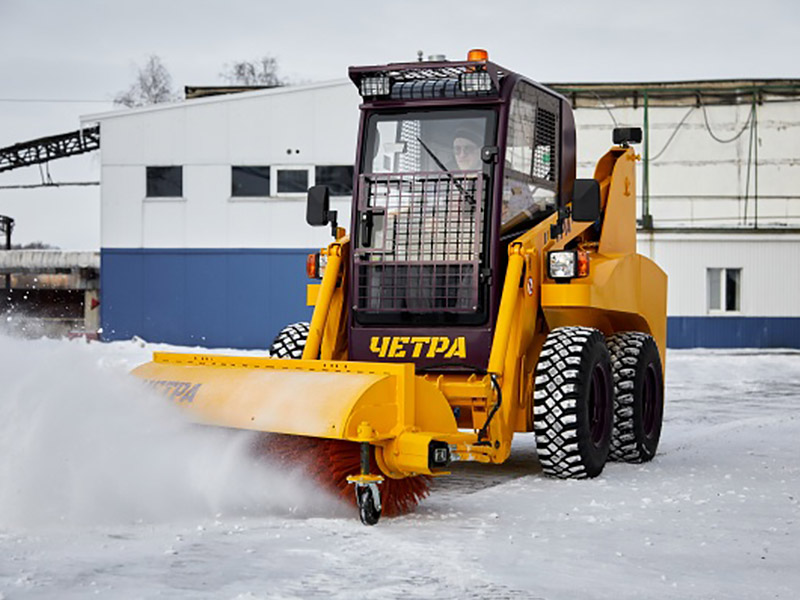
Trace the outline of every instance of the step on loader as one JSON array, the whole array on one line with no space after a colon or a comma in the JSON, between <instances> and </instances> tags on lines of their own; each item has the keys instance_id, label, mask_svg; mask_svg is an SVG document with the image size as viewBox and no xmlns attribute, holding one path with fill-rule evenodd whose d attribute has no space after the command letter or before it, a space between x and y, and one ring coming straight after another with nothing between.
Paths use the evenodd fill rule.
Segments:
<instances>
[{"instance_id":1,"label":"step on loader","mask_svg":"<svg viewBox=\"0 0 800 600\"><path fill-rule=\"evenodd\" d=\"M598 160L592 179L576 179L575 125L569 101L551 90L488 60L485 51L471 51L466 62L422 62L350 68L349 75L362 96L350 233L339 227L326 187L309 189L306 221L313 226L331 226L334 242L308 259L310 275L320 280L308 287L308 302L315 307L310 326L292 325L277 339L275 350L298 360L159 353L133 373L156 384L203 423L350 444L358 455L345 479L352 484L363 523L377 523L390 481L444 475L455 460L499 464L508 459L515 432L535 432L538 459L546 476L587 479L599 475L608 459L642 463L654 457L662 428L667 276L654 262L636 252L635 165L638 158L630 144L641 142L641 129L614 129L612 148Z\"/></svg>"}]
</instances>

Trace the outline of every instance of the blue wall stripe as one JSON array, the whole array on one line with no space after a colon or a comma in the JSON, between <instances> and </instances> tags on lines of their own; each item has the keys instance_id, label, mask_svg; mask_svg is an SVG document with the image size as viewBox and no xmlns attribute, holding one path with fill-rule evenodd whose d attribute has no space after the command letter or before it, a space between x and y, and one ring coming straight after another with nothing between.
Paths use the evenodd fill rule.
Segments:
<instances>
[{"instance_id":1,"label":"blue wall stripe","mask_svg":"<svg viewBox=\"0 0 800 600\"><path fill-rule=\"evenodd\" d=\"M691 348L696 347L719 348L800 348L800 317L762 317L724 316L678 316L668 317L667 334L667 346L674 348Z\"/></svg>"},{"instance_id":2,"label":"blue wall stripe","mask_svg":"<svg viewBox=\"0 0 800 600\"><path fill-rule=\"evenodd\" d=\"M212 347L267 348L278 331L288 323L310 319L312 309L305 305L306 276L305 271L306 255L318 249L125 249L101 249L101 318L104 340L128 339L137 335L148 341ZM711 348L764 347L800 348L800 318L780 317L668 316L668 346L674 348L707 347Z\"/></svg>"},{"instance_id":3,"label":"blue wall stripe","mask_svg":"<svg viewBox=\"0 0 800 600\"><path fill-rule=\"evenodd\" d=\"M213 347L266 348L280 329L288 323L310 319L312 309L306 306L306 284L305 263L307 254L319 249L105 249L101 249L101 320L104 340L128 339L137 335L148 341Z\"/></svg>"}]
</instances>

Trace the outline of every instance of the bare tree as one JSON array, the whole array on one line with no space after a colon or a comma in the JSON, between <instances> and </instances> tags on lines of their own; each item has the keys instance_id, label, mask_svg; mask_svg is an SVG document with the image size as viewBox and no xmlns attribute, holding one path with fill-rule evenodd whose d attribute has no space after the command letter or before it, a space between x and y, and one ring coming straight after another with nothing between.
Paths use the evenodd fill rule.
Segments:
<instances>
[{"instance_id":1,"label":"bare tree","mask_svg":"<svg viewBox=\"0 0 800 600\"><path fill-rule=\"evenodd\" d=\"M113 103L129 107L137 107L172 101L179 99L179 94L172 87L172 78L159 56L150 54L144 66L138 68L138 72L134 82L126 91L118 93Z\"/></svg>"},{"instance_id":2,"label":"bare tree","mask_svg":"<svg viewBox=\"0 0 800 600\"><path fill-rule=\"evenodd\" d=\"M59 249L59 247L57 246L42 242L43 241L35 241L25 244L12 244L11 248L14 249Z\"/></svg>"},{"instance_id":3,"label":"bare tree","mask_svg":"<svg viewBox=\"0 0 800 600\"><path fill-rule=\"evenodd\" d=\"M260 58L249 61L238 61L231 64L225 64L224 69L219 75L231 85L276 87L286 85L287 81L278 75L278 64L276 58L266 55Z\"/></svg>"}]
</instances>

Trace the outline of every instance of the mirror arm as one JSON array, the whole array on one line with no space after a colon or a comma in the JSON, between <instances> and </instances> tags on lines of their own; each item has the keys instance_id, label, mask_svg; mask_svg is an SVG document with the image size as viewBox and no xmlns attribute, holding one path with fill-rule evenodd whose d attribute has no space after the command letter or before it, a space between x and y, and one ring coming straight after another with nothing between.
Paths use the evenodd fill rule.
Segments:
<instances>
[{"instance_id":1,"label":"mirror arm","mask_svg":"<svg viewBox=\"0 0 800 600\"><path fill-rule=\"evenodd\" d=\"M330 222L331 226L331 234L335 240L337 238L338 228L337 215L337 211L333 210L329 210L327 213L327 217Z\"/></svg>"}]
</instances>

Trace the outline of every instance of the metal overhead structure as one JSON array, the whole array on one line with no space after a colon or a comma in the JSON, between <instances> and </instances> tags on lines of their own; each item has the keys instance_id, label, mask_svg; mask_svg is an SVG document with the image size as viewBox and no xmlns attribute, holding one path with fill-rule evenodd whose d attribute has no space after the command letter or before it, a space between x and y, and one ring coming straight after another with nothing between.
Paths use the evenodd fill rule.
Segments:
<instances>
[{"instance_id":1,"label":"metal overhead structure","mask_svg":"<svg viewBox=\"0 0 800 600\"><path fill-rule=\"evenodd\" d=\"M22 167L46 163L51 160L83 154L100 148L100 130L99 125L62 134L40 138L15 144L4 148L0 148L0 173Z\"/></svg>"},{"instance_id":2,"label":"metal overhead structure","mask_svg":"<svg viewBox=\"0 0 800 600\"><path fill-rule=\"evenodd\" d=\"M751 109L746 126L735 137L728 140L715 139L722 143L732 142L748 129L750 139L748 147L747 181L745 197L745 207L749 196L751 164L753 169L753 199L755 208L754 229L758 228L758 132L758 106L774 102L796 102L800 97L800 79L741 79L668 82L618 83L551 83L546 85L569 99L573 108L589 108L604 109L611 113L611 108L643 108L643 123L644 137L643 144L642 229L653 230L653 220L650 211L650 108L661 107L692 107L704 110L711 106L750 105Z\"/></svg>"},{"instance_id":3,"label":"metal overhead structure","mask_svg":"<svg viewBox=\"0 0 800 600\"><path fill-rule=\"evenodd\" d=\"M4 250L11 250L11 237L14 226L14 219L8 216L0 215L0 232L5 238ZM10 274L5 274L5 288L10 290Z\"/></svg>"}]
</instances>

